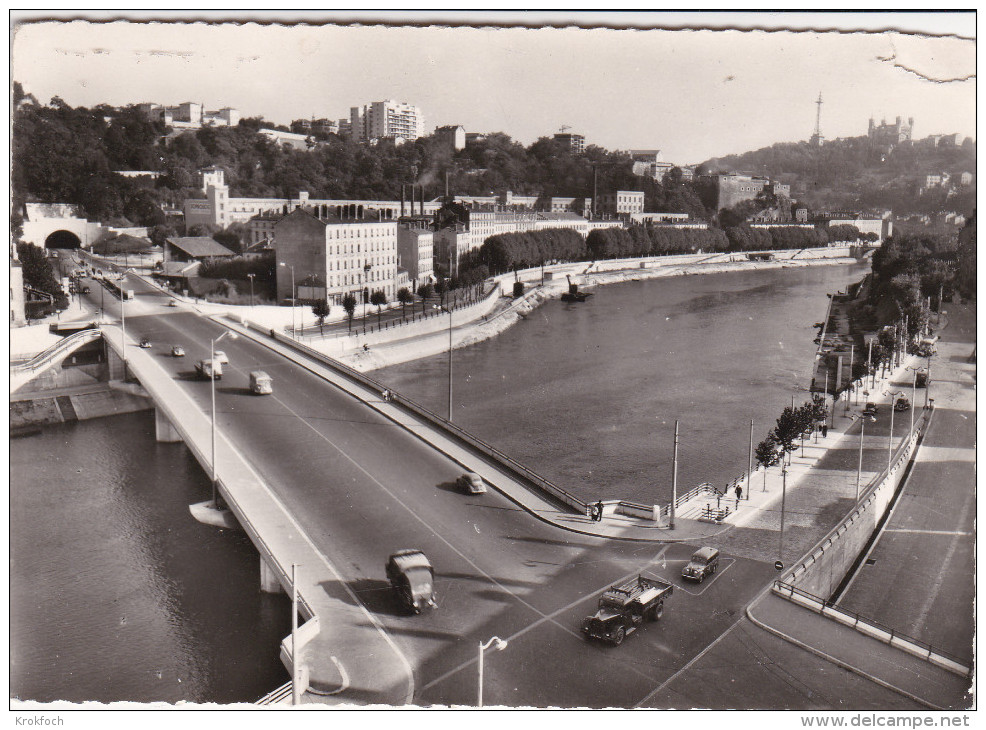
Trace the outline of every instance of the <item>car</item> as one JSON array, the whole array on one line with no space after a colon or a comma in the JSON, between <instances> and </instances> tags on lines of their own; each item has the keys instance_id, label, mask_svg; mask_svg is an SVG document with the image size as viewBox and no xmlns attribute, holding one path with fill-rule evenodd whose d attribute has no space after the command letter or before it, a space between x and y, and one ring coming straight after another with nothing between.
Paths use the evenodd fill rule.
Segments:
<instances>
[{"instance_id":1,"label":"car","mask_svg":"<svg viewBox=\"0 0 986 730\"><path fill-rule=\"evenodd\" d=\"M470 494L482 494L486 493L487 489L485 484L480 476L473 472L467 472L458 477L456 483L457 487Z\"/></svg>"},{"instance_id":2,"label":"car","mask_svg":"<svg viewBox=\"0 0 986 730\"><path fill-rule=\"evenodd\" d=\"M174 345L171 349L171 355L174 357L185 357L185 352L184 348L180 345Z\"/></svg>"},{"instance_id":3,"label":"car","mask_svg":"<svg viewBox=\"0 0 986 730\"><path fill-rule=\"evenodd\" d=\"M409 613L418 614L425 608L437 608L434 586L434 569L423 552L417 549L403 549L389 556L385 569L387 578L399 602Z\"/></svg>"},{"instance_id":4,"label":"car","mask_svg":"<svg viewBox=\"0 0 986 730\"><path fill-rule=\"evenodd\" d=\"M708 576L713 574L717 571L720 554L717 549L709 547L703 547L695 552L691 557L689 562L683 569L681 574L683 578L696 581L700 583Z\"/></svg>"},{"instance_id":5,"label":"car","mask_svg":"<svg viewBox=\"0 0 986 730\"><path fill-rule=\"evenodd\" d=\"M894 405L894 410L898 412L907 411L910 409L911 405L909 401L906 397L899 397Z\"/></svg>"},{"instance_id":6,"label":"car","mask_svg":"<svg viewBox=\"0 0 986 730\"><path fill-rule=\"evenodd\" d=\"M90 287L88 286L83 286L81 289L81 293L84 294L89 294L90 292Z\"/></svg>"},{"instance_id":7,"label":"car","mask_svg":"<svg viewBox=\"0 0 986 730\"><path fill-rule=\"evenodd\" d=\"M863 415L870 416L874 416L878 413L878 409L877 405L873 402L866 402L863 412Z\"/></svg>"},{"instance_id":8,"label":"car","mask_svg":"<svg viewBox=\"0 0 986 730\"><path fill-rule=\"evenodd\" d=\"M221 365L229 364L229 360L225 352L220 350L213 352L214 360Z\"/></svg>"},{"instance_id":9,"label":"car","mask_svg":"<svg viewBox=\"0 0 986 730\"><path fill-rule=\"evenodd\" d=\"M142 337L139 343L139 347L146 349L151 347L152 345L150 341L147 337Z\"/></svg>"},{"instance_id":10,"label":"car","mask_svg":"<svg viewBox=\"0 0 986 730\"><path fill-rule=\"evenodd\" d=\"M176 307L178 306L178 302L174 299L170 299L167 306L170 307Z\"/></svg>"}]
</instances>

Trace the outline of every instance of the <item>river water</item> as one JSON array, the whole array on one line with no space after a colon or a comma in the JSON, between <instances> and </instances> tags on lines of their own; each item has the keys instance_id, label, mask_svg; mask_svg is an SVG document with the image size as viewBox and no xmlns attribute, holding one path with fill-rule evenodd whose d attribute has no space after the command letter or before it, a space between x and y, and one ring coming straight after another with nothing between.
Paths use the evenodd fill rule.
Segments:
<instances>
[{"instance_id":1,"label":"river water","mask_svg":"<svg viewBox=\"0 0 986 730\"><path fill-rule=\"evenodd\" d=\"M679 419L679 493L707 480L720 487L747 470L750 424L753 418L755 443L764 437L794 393L799 404L806 400L815 348L813 323L825 317L827 295L863 277L867 264L737 272L656 279L603 286L584 304L548 301L499 337L453 352L453 421L562 487L587 500L621 498L650 503L670 500L675 419ZM374 371L374 378L440 414L447 413L447 358L446 354Z\"/></svg>"},{"instance_id":2,"label":"river water","mask_svg":"<svg viewBox=\"0 0 986 730\"><path fill-rule=\"evenodd\" d=\"M278 657L279 641L291 631L288 598L259 593L258 554L244 535L200 525L191 518L187 505L210 497L209 480L183 444L156 444L151 412L46 428L42 435L11 440L10 530L11 696L38 701L251 702L288 679ZM551 300L497 338L454 352L454 420L542 474L583 497L666 501L669 496L674 420L680 418L679 490L709 479L719 485L746 468L750 417L759 441L793 393L804 399L814 348L812 323L824 317L827 294L861 278L865 266L822 267L668 278L600 287L588 302L574 306ZM377 371L373 376L440 413L446 412L447 357L439 356Z\"/></svg>"}]
</instances>

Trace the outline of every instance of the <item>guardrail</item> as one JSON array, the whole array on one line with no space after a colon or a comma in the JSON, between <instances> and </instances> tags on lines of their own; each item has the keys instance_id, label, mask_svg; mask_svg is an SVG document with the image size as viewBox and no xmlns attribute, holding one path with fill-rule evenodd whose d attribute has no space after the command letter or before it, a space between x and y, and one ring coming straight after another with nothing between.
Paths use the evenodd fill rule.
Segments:
<instances>
[{"instance_id":1,"label":"guardrail","mask_svg":"<svg viewBox=\"0 0 986 730\"><path fill-rule=\"evenodd\" d=\"M780 580L775 580L772 588L773 592L796 603L890 645L927 660L947 670L964 677L971 677L973 669L963 663L962 659L931 644L909 636L897 630L854 612L843 609L831 601L819 597Z\"/></svg>"},{"instance_id":2,"label":"guardrail","mask_svg":"<svg viewBox=\"0 0 986 730\"><path fill-rule=\"evenodd\" d=\"M275 341L288 346L345 376L362 386L380 393L388 392L388 400L446 432L469 447L492 459L519 477L581 514L585 514L587 503L513 459L498 449L417 403L358 371L311 348L269 329L269 334Z\"/></svg>"}]
</instances>

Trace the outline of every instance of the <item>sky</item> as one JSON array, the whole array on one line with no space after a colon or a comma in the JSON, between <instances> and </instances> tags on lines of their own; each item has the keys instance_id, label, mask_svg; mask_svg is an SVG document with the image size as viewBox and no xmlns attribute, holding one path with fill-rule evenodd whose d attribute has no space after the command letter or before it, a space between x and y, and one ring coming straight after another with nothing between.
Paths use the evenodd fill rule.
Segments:
<instances>
[{"instance_id":1,"label":"sky","mask_svg":"<svg viewBox=\"0 0 986 730\"><path fill-rule=\"evenodd\" d=\"M424 112L426 128L459 123L469 132L504 132L525 145L566 128L607 149L661 149L665 160L685 165L783 142L806 140L814 131L818 96L822 94L821 131L826 138L865 135L869 118L914 117L914 137L956 132L975 138L975 17L971 14L906 14L745 13L740 15L644 13L617 14L540 13L320 14L299 12L235 17L267 23L179 22L183 18L220 18L186 11L163 16L167 22L42 21L15 15L11 76L44 104L57 95L70 105L202 102L208 110L229 106L283 125L301 117L348 118L350 107L388 99L414 104ZM653 28L668 25L698 27L714 25L831 28L930 28L944 36L896 32L828 32ZM543 27L442 26L439 22L521 22ZM616 29L574 26L603 22L624 26ZM272 24L276 21L306 21L295 25Z\"/></svg>"}]
</instances>

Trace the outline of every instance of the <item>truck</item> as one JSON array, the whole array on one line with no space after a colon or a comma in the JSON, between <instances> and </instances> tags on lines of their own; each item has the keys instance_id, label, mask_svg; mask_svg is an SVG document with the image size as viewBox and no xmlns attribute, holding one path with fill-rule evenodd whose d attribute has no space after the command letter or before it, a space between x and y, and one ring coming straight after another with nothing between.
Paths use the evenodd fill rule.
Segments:
<instances>
[{"instance_id":1,"label":"truck","mask_svg":"<svg viewBox=\"0 0 986 730\"><path fill-rule=\"evenodd\" d=\"M195 366L198 376L203 379L209 379L220 380L222 377L222 365L210 359L198 361Z\"/></svg>"},{"instance_id":2,"label":"truck","mask_svg":"<svg viewBox=\"0 0 986 730\"><path fill-rule=\"evenodd\" d=\"M595 614L583 620L582 631L588 638L604 640L618 646L622 643L626 636L632 633L646 621L656 621L663 615L664 603L673 593L673 584L657 579L638 577L621 585L615 585L606 590L599 599L598 609Z\"/></svg>"},{"instance_id":3,"label":"truck","mask_svg":"<svg viewBox=\"0 0 986 730\"><path fill-rule=\"evenodd\" d=\"M253 394L261 395L272 393L272 377L263 371L252 371L250 374L250 389Z\"/></svg>"},{"instance_id":4,"label":"truck","mask_svg":"<svg viewBox=\"0 0 986 730\"><path fill-rule=\"evenodd\" d=\"M402 549L390 556L385 567L387 578L400 604L410 613L419 614L423 608L436 608L434 586L434 570L429 560L420 549Z\"/></svg>"}]
</instances>

